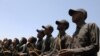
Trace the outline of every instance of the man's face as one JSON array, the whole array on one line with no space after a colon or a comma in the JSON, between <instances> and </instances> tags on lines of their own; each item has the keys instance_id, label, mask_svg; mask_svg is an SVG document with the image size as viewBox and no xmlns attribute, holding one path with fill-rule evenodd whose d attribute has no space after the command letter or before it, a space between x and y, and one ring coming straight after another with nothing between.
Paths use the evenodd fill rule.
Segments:
<instances>
[{"instance_id":1,"label":"man's face","mask_svg":"<svg viewBox=\"0 0 100 56\"><path fill-rule=\"evenodd\" d=\"M44 33L40 32L37 34L38 39L39 38L43 38L44 37Z\"/></svg>"},{"instance_id":2,"label":"man's face","mask_svg":"<svg viewBox=\"0 0 100 56\"><path fill-rule=\"evenodd\" d=\"M65 28L65 24L59 24L57 27L57 28L59 31L63 31Z\"/></svg>"},{"instance_id":3,"label":"man's face","mask_svg":"<svg viewBox=\"0 0 100 56\"><path fill-rule=\"evenodd\" d=\"M17 43L16 39L14 39L13 44L16 45Z\"/></svg>"},{"instance_id":4,"label":"man's face","mask_svg":"<svg viewBox=\"0 0 100 56\"><path fill-rule=\"evenodd\" d=\"M51 30L47 28L44 30L45 35L46 34L47 35L51 33Z\"/></svg>"},{"instance_id":5,"label":"man's face","mask_svg":"<svg viewBox=\"0 0 100 56\"><path fill-rule=\"evenodd\" d=\"M75 12L72 16L72 21L75 23L82 22L80 21L84 20L84 14L80 12Z\"/></svg>"},{"instance_id":6,"label":"man's face","mask_svg":"<svg viewBox=\"0 0 100 56\"><path fill-rule=\"evenodd\" d=\"M28 42L31 43L32 41L31 37L30 39L29 37Z\"/></svg>"}]
</instances>

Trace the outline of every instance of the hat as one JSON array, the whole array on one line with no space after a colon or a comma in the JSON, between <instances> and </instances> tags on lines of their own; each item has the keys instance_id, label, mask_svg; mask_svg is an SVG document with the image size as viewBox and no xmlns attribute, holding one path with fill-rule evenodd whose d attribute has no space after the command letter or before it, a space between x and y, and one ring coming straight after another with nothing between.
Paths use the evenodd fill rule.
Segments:
<instances>
[{"instance_id":1,"label":"hat","mask_svg":"<svg viewBox=\"0 0 100 56\"><path fill-rule=\"evenodd\" d=\"M50 25L44 26L43 24L42 28L47 29L49 29L53 31L53 27Z\"/></svg>"},{"instance_id":2,"label":"hat","mask_svg":"<svg viewBox=\"0 0 100 56\"><path fill-rule=\"evenodd\" d=\"M35 30L39 33L42 32L40 33L44 33L44 30L42 29L40 30L39 29Z\"/></svg>"},{"instance_id":3,"label":"hat","mask_svg":"<svg viewBox=\"0 0 100 56\"><path fill-rule=\"evenodd\" d=\"M29 42L33 43L37 41L36 37L32 36L30 37L29 37L28 41L30 38L31 41Z\"/></svg>"},{"instance_id":4,"label":"hat","mask_svg":"<svg viewBox=\"0 0 100 56\"><path fill-rule=\"evenodd\" d=\"M69 26L69 22L67 20L63 19L64 20L58 20L55 22L57 25L61 24L65 24L66 28L66 30Z\"/></svg>"},{"instance_id":5,"label":"hat","mask_svg":"<svg viewBox=\"0 0 100 56\"><path fill-rule=\"evenodd\" d=\"M83 9L79 9L73 10L75 9L69 9L69 15L71 16L76 12L82 12L84 15L84 19L88 18L87 17L87 11Z\"/></svg>"},{"instance_id":6,"label":"hat","mask_svg":"<svg viewBox=\"0 0 100 56\"><path fill-rule=\"evenodd\" d=\"M56 23L57 25L61 24L65 24L68 25L69 24L68 21L64 20L57 20Z\"/></svg>"}]
</instances>

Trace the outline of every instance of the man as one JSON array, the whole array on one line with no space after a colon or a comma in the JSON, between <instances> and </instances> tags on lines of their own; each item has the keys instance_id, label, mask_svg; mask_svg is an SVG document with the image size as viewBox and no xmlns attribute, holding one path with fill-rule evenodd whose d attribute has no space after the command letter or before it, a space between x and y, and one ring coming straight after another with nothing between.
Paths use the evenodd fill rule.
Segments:
<instances>
[{"instance_id":1,"label":"man","mask_svg":"<svg viewBox=\"0 0 100 56\"><path fill-rule=\"evenodd\" d=\"M12 46L11 48L12 40L10 39L6 39L8 40L4 41L3 46L3 50L4 56L8 55L9 56L13 55L12 54Z\"/></svg>"},{"instance_id":2,"label":"man","mask_svg":"<svg viewBox=\"0 0 100 56\"><path fill-rule=\"evenodd\" d=\"M69 25L68 21L64 20L60 20L62 21L56 21L58 32L59 30L59 33L56 39L60 39L61 40L60 45L61 45L60 49L58 47L59 50L69 48L70 48L70 42L71 38L65 31L68 29ZM56 44L58 43L57 41Z\"/></svg>"},{"instance_id":3,"label":"man","mask_svg":"<svg viewBox=\"0 0 100 56\"><path fill-rule=\"evenodd\" d=\"M3 56L3 42L4 41L0 40L0 56Z\"/></svg>"},{"instance_id":4,"label":"man","mask_svg":"<svg viewBox=\"0 0 100 56\"><path fill-rule=\"evenodd\" d=\"M27 43L27 39L24 37L23 36L19 42L18 47L18 55L21 56L29 56L26 43Z\"/></svg>"},{"instance_id":5,"label":"man","mask_svg":"<svg viewBox=\"0 0 100 56\"><path fill-rule=\"evenodd\" d=\"M15 38L14 39L12 43L12 56L18 56L18 49L19 39Z\"/></svg>"},{"instance_id":6,"label":"man","mask_svg":"<svg viewBox=\"0 0 100 56\"><path fill-rule=\"evenodd\" d=\"M31 36L31 38L30 36L27 43L27 47L30 48L32 47L33 49L36 48L36 41L37 41L36 37Z\"/></svg>"},{"instance_id":7,"label":"man","mask_svg":"<svg viewBox=\"0 0 100 56\"><path fill-rule=\"evenodd\" d=\"M18 45L18 51L21 52L26 53L27 51L27 50L26 47L27 49L26 42L27 44L27 39L24 37L22 37Z\"/></svg>"},{"instance_id":8,"label":"man","mask_svg":"<svg viewBox=\"0 0 100 56\"><path fill-rule=\"evenodd\" d=\"M42 50L43 38L45 36L44 31L43 29L39 30L37 29L38 34L37 35L38 40L36 45L37 49L41 51Z\"/></svg>"},{"instance_id":9,"label":"man","mask_svg":"<svg viewBox=\"0 0 100 56\"><path fill-rule=\"evenodd\" d=\"M67 49L70 48L71 42L71 38L65 31L68 29L69 25L68 21L64 20L59 20L61 21L56 21L57 27L58 32L59 31L57 38L55 40L54 46L55 44L54 49L52 52L54 55L51 56L53 56L57 53L55 53L58 49L58 51L63 49Z\"/></svg>"},{"instance_id":10,"label":"man","mask_svg":"<svg viewBox=\"0 0 100 56\"><path fill-rule=\"evenodd\" d=\"M35 37L31 36L32 37L29 37L28 41L26 45L27 45L27 49L29 54L29 56L39 56L38 51L36 48L36 43L37 39Z\"/></svg>"},{"instance_id":11,"label":"man","mask_svg":"<svg viewBox=\"0 0 100 56\"><path fill-rule=\"evenodd\" d=\"M52 49L53 51L53 45L54 39L52 35L53 29L54 28L50 25L46 25L48 26L41 26L44 28L44 32L46 36L46 38L43 44L42 52L44 52L41 54L46 54L50 52Z\"/></svg>"},{"instance_id":12,"label":"man","mask_svg":"<svg viewBox=\"0 0 100 56\"><path fill-rule=\"evenodd\" d=\"M77 27L76 26L76 30L74 34L73 33L73 38L72 49L67 49L60 51L60 54L62 54L66 53L68 55L73 54L73 56L97 56L97 52L99 51L99 29L95 23L91 23L87 24L85 21L87 17L87 13L86 10L82 9L78 9L76 10L70 9L69 11L69 15L73 17L72 18L73 23L75 23Z\"/></svg>"}]
</instances>

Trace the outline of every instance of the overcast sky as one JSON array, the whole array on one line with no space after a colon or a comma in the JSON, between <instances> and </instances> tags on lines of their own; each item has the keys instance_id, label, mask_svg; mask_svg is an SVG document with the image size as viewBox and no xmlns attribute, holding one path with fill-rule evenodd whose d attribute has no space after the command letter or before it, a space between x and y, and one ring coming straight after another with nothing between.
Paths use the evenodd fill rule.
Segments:
<instances>
[{"instance_id":1,"label":"overcast sky","mask_svg":"<svg viewBox=\"0 0 100 56\"><path fill-rule=\"evenodd\" d=\"M43 25L46 25L51 24L54 28L54 29L53 35L55 38L58 33L57 29L55 28L57 27L55 23L56 20L67 19L70 24L69 28L66 32L70 35L72 36L73 32L74 34L75 28L76 27L74 23L72 23L71 18L68 14L68 11L70 8L75 9L81 8L85 9L88 13L88 17L86 21L88 23L90 23L95 22L99 27L100 29L100 5L99 7L100 3L100 0L0 0L0 39L3 39L7 37L8 38L12 39L16 37L20 39L20 38L24 36L24 37L28 38L30 36L35 36L36 38L37 34L36 29L41 29L42 24Z\"/></svg>"}]
</instances>

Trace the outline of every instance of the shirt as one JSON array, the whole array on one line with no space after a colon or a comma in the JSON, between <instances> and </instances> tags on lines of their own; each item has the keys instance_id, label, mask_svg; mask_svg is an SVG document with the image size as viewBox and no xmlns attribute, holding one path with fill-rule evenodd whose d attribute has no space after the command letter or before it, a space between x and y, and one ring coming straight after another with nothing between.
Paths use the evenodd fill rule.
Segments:
<instances>
[{"instance_id":1,"label":"shirt","mask_svg":"<svg viewBox=\"0 0 100 56\"><path fill-rule=\"evenodd\" d=\"M74 56L97 56L97 52L99 51L99 30L98 26L94 23L90 23L88 24L84 24L81 28L77 28L73 36L73 42L71 48L73 49L71 50L74 54Z\"/></svg>"}]
</instances>

